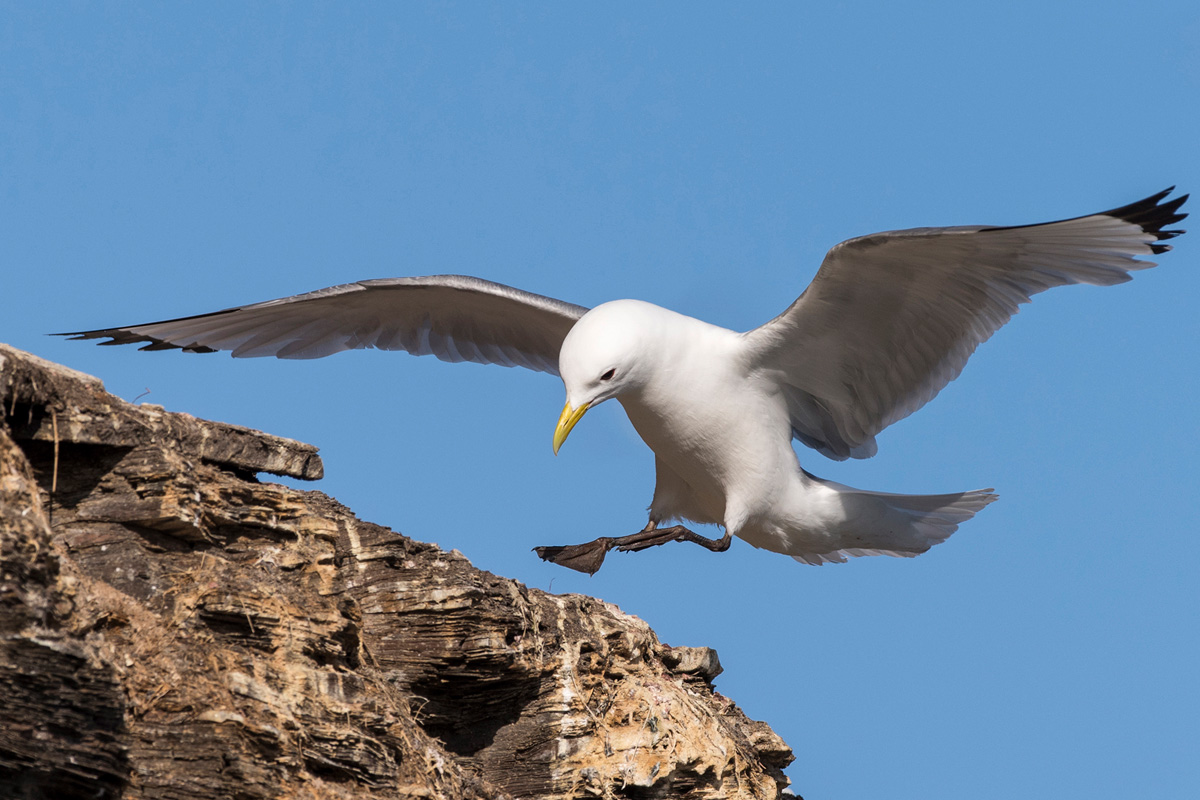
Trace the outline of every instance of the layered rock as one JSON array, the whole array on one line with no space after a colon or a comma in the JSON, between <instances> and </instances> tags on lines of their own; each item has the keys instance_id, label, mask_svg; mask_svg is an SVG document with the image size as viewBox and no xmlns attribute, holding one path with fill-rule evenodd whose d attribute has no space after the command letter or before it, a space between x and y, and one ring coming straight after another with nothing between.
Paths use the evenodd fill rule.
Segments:
<instances>
[{"instance_id":1,"label":"layered rock","mask_svg":"<svg viewBox=\"0 0 1200 800\"><path fill-rule=\"evenodd\" d=\"M323 469L313 446L147 406L134 406L106 393L99 381L0 344L0 698L0 796L35 798L396 798L777 797L787 781L780 770L793 759L789 748L763 723L752 721L712 687L720 666L711 649L665 647L644 622L592 597L544 593L473 568L465 558L360 520L330 497L258 481L259 472L316 480Z\"/></svg>"}]
</instances>

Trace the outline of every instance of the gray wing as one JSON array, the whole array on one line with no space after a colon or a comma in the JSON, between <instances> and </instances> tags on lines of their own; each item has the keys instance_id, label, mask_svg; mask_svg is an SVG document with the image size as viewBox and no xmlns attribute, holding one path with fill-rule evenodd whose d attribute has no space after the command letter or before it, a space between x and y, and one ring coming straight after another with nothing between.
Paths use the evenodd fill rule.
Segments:
<instances>
[{"instance_id":1,"label":"gray wing","mask_svg":"<svg viewBox=\"0 0 1200 800\"><path fill-rule=\"evenodd\" d=\"M318 358L349 349L403 350L452 362L468 361L523 367L558 375L558 355L563 339L586 308L473 277L446 275L369 280L331 287L304 294L195 316L123 327L59 334L77 339L110 339L100 344L148 343L141 350L178 349L191 352L231 351L234 357Z\"/></svg>"},{"instance_id":2,"label":"gray wing","mask_svg":"<svg viewBox=\"0 0 1200 800\"><path fill-rule=\"evenodd\" d=\"M1177 211L1188 195L1162 202L1173 188L1115 210L1056 222L1027 226L926 228L880 233L846 241L830 249L811 285L782 315L744 335L752 363L776 376L788 403L795 438L835 459L871 457L876 451L875 434L923 406L959 374L971 354L1038 292L1074 282L1108 286L1130 280L1129 271L1156 266L1135 257L1162 253L1171 247L1156 243L1184 232L1162 228L1187 216Z\"/></svg>"}]
</instances>

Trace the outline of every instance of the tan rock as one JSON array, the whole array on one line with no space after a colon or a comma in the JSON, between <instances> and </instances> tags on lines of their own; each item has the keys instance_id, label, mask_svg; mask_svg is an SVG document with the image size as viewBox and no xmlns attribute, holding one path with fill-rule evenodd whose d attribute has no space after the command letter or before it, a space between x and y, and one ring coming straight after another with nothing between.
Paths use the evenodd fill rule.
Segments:
<instances>
[{"instance_id":1,"label":"tan rock","mask_svg":"<svg viewBox=\"0 0 1200 800\"><path fill-rule=\"evenodd\" d=\"M592 597L548 594L475 569L466 559L361 520L328 496L256 481L259 471L315 480L323 469L311 445L116 399L95 379L0 345L0 698L0 796L317 798L654 797L687 798L775 798L792 751L763 723L749 720L711 685L722 668L712 649L664 646L644 622Z\"/></svg>"}]
</instances>

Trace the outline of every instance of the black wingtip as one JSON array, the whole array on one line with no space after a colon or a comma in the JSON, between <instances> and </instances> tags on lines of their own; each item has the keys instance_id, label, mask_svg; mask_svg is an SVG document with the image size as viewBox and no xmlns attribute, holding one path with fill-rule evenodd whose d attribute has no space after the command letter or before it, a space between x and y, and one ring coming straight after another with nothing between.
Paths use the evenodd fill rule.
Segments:
<instances>
[{"instance_id":1,"label":"black wingtip","mask_svg":"<svg viewBox=\"0 0 1200 800\"><path fill-rule=\"evenodd\" d=\"M1182 229L1164 230L1165 226L1175 224L1186 218L1189 214L1178 211L1190 195L1185 194L1170 200L1162 202L1176 187L1172 186L1164 190L1141 200L1103 213L1141 227L1143 231L1154 235L1157 241L1170 239L1185 233ZM1152 251L1157 254L1170 250L1170 245L1151 245Z\"/></svg>"},{"instance_id":2,"label":"black wingtip","mask_svg":"<svg viewBox=\"0 0 1200 800\"><path fill-rule=\"evenodd\" d=\"M51 336L69 337L69 341L104 339L109 340L97 342L98 345L118 345L152 341L149 337L136 335L122 329L103 329L99 330L52 333Z\"/></svg>"},{"instance_id":3,"label":"black wingtip","mask_svg":"<svg viewBox=\"0 0 1200 800\"><path fill-rule=\"evenodd\" d=\"M202 319L237 312L240 308L231 308L209 313L130 326L123 328L100 329L85 331L54 333L49 335L68 337L70 341L84 340L107 339L96 343L102 346L137 344L144 344L139 350L152 351L178 349L184 352L195 353L211 353L219 350L197 344L179 344L141 333L136 333L136 329Z\"/></svg>"},{"instance_id":4,"label":"black wingtip","mask_svg":"<svg viewBox=\"0 0 1200 800\"><path fill-rule=\"evenodd\" d=\"M218 350L201 345L182 345L141 334L137 334L125 329L104 329L100 330L54 333L48 335L55 336L69 337L69 341L105 339L96 343L100 346L116 346L134 344L143 344L138 350L149 351L174 350L176 349L191 353L214 353Z\"/></svg>"}]
</instances>

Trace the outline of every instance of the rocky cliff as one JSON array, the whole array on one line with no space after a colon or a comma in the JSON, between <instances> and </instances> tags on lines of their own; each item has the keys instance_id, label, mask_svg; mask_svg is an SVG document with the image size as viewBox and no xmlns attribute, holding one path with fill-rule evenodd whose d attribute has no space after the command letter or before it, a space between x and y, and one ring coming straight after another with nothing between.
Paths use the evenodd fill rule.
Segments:
<instances>
[{"instance_id":1,"label":"rocky cliff","mask_svg":"<svg viewBox=\"0 0 1200 800\"><path fill-rule=\"evenodd\" d=\"M315 447L250 430L126 402L106 393L100 381L0 344L0 797L27 798L621 798L774 798L781 793L792 751L764 723L752 721L712 687L720 666L712 649L664 646L644 622L592 597L548 594L473 568L465 558L363 521L328 496L258 481L260 472L316 480L323 471Z\"/></svg>"}]
</instances>

